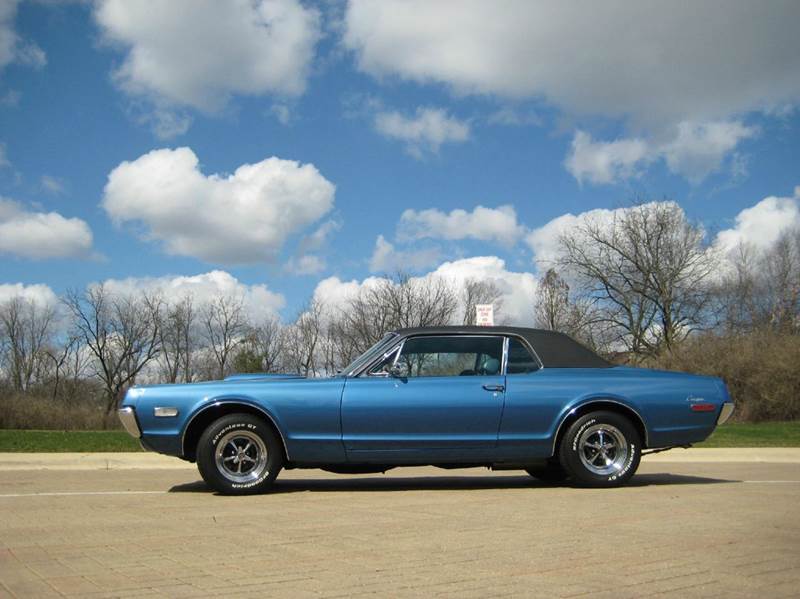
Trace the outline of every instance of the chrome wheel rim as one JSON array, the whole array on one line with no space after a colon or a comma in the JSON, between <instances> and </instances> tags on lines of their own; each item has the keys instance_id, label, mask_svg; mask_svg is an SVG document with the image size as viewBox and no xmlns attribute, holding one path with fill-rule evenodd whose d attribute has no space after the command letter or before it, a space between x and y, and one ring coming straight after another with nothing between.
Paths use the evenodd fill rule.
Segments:
<instances>
[{"instance_id":1,"label":"chrome wheel rim","mask_svg":"<svg viewBox=\"0 0 800 599\"><path fill-rule=\"evenodd\" d=\"M220 439L215 452L215 459L218 470L225 478L234 483L248 483L259 479L266 472L268 457L268 450L262 439L254 433L247 431L233 431L228 433Z\"/></svg>"},{"instance_id":2,"label":"chrome wheel rim","mask_svg":"<svg viewBox=\"0 0 800 599\"><path fill-rule=\"evenodd\" d=\"M582 464L591 472L598 475L605 476L617 473L623 469L629 457L629 447L626 439L620 430L610 424L597 424L586 429L581 435L578 442L579 452Z\"/></svg>"}]
</instances>

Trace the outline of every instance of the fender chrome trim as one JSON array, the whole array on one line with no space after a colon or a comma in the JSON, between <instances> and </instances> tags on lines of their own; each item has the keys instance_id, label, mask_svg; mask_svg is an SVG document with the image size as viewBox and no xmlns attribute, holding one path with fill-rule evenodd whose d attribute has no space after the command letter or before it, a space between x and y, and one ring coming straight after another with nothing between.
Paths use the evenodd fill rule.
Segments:
<instances>
[{"instance_id":1,"label":"fender chrome trim","mask_svg":"<svg viewBox=\"0 0 800 599\"><path fill-rule=\"evenodd\" d=\"M724 402L716 423L717 426L724 424L730 417L733 413L736 405L732 402Z\"/></svg>"},{"instance_id":2,"label":"fender chrome trim","mask_svg":"<svg viewBox=\"0 0 800 599\"><path fill-rule=\"evenodd\" d=\"M135 413L134 408L130 407L121 407L117 412L118 417L126 431L134 438L141 438L141 431L138 424Z\"/></svg>"},{"instance_id":3,"label":"fender chrome trim","mask_svg":"<svg viewBox=\"0 0 800 599\"><path fill-rule=\"evenodd\" d=\"M587 406L598 403L611 403L619 405L629 410L635 414L641 424L645 434L644 443L644 447L649 446L648 430L644 420L637 410L622 402L610 399L602 399L598 398L586 402L572 408L561 420L553 438L551 449L551 456L556 455L556 444L562 427L566 420L578 410Z\"/></svg>"},{"instance_id":4,"label":"fender chrome trim","mask_svg":"<svg viewBox=\"0 0 800 599\"><path fill-rule=\"evenodd\" d=\"M229 400L221 400L210 403L197 410L187 422L183 429L181 436L181 452L182 456L186 456L185 445L185 436L192 423L199 415L212 408L231 404L236 405L240 405L255 409L262 413L270 422L278 433L284 448L287 461L290 461L288 446L282 431L271 414L258 406L238 400L233 399Z\"/></svg>"}]
</instances>

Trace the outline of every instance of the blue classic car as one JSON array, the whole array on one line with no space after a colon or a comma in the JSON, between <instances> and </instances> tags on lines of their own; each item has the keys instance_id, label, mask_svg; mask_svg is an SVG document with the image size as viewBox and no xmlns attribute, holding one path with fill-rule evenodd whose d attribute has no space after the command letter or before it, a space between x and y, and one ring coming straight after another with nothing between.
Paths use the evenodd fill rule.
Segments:
<instances>
[{"instance_id":1,"label":"blue classic car","mask_svg":"<svg viewBox=\"0 0 800 599\"><path fill-rule=\"evenodd\" d=\"M132 387L127 393L118 414L124 426L147 449L196 462L204 481L223 494L241 494L268 491L282 468L318 468L339 473L382 472L397 466L432 465L446 468L483 466L495 469L521 469L544 481L570 480L582 486L613 487L626 483L636 471L643 451L684 446L703 440L733 413L733 405L723 381L717 378L612 365L566 335L549 331L512 327L441 327L397 330L388 334L336 376L323 378L263 374L235 375L218 382Z\"/></svg>"}]
</instances>

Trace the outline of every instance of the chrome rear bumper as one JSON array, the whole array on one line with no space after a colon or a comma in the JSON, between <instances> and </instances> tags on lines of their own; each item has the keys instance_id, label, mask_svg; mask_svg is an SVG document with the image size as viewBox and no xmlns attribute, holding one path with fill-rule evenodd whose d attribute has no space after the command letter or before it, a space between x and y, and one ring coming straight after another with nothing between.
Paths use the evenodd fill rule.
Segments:
<instances>
[{"instance_id":1,"label":"chrome rear bumper","mask_svg":"<svg viewBox=\"0 0 800 599\"><path fill-rule=\"evenodd\" d=\"M134 409L131 407L125 407L118 409L117 413L119 419L126 430L130 435L136 438L140 438L141 434L136 417Z\"/></svg>"},{"instance_id":2,"label":"chrome rear bumper","mask_svg":"<svg viewBox=\"0 0 800 599\"><path fill-rule=\"evenodd\" d=\"M717 425L724 424L730 417L734 411L735 407L733 402L724 402L719 416L717 420Z\"/></svg>"}]
</instances>

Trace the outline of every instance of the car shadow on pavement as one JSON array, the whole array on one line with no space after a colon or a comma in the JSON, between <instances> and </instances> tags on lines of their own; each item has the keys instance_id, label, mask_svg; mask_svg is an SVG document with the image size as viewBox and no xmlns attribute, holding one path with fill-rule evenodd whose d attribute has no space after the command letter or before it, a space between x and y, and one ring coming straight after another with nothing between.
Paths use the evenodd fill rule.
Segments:
<instances>
[{"instance_id":1,"label":"car shadow on pavement","mask_svg":"<svg viewBox=\"0 0 800 599\"><path fill-rule=\"evenodd\" d=\"M709 477L686 475L667 473L649 473L645 474L637 474L628 482L626 486L631 487L639 487L668 485L694 485L713 484L740 483L743 481L736 479L722 479Z\"/></svg>"},{"instance_id":2,"label":"car shadow on pavement","mask_svg":"<svg viewBox=\"0 0 800 599\"><path fill-rule=\"evenodd\" d=\"M474 476L378 477L371 475L356 478L350 474L341 478L299 479L278 479L269 493L316 492L433 491L458 491L525 488L570 488L575 486L570 483L554 484L539 481L529 476ZM658 473L654 474L641 474L633 477L626 487L635 487L737 483L742 481L697 476ZM172 493L213 492L202 480L194 482L176 485L168 490Z\"/></svg>"}]
</instances>

